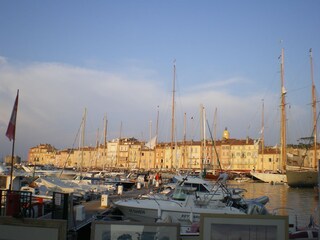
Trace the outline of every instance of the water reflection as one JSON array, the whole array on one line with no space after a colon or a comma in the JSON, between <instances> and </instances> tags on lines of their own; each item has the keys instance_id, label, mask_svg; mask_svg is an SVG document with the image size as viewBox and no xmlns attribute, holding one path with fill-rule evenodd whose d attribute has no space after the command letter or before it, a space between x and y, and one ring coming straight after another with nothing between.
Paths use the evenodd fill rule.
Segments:
<instances>
[{"instance_id":1,"label":"water reflection","mask_svg":"<svg viewBox=\"0 0 320 240\"><path fill-rule=\"evenodd\" d=\"M245 198L254 198L259 197L264 195L269 197L269 201L266 206L270 213L277 209L276 213L282 215L289 215L292 219L296 214L298 218L298 224L304 225L309 223L310 216L312 213L315 217L316 222L318 213L317 209L318 207L318 200L315 196L315 191L311 188L291 188L286 185L273 185L266 183L253 183L249 182L247 183L242 183L234 184L238 187L246 189Z\"/></svg>"}]
</instances>

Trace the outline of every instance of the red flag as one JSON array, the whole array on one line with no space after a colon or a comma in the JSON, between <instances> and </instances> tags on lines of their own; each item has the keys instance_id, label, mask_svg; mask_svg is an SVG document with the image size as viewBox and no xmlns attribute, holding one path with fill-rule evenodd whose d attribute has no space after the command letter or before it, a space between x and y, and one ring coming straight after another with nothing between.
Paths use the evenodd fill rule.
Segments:
<instances>
[{"instance_id":1,"label":"red flag","mask_svg":"<svg viewBox=\"0 0 320 240\"><path fill-rule=\"evenodd\" d=\"M11 142L11 140L15 140L15 136L16 122L18 106L18 103L19 91L18 89L14 105L11 116L6 133L6 135L9 139Z\"/></svg>"}]
</instances>

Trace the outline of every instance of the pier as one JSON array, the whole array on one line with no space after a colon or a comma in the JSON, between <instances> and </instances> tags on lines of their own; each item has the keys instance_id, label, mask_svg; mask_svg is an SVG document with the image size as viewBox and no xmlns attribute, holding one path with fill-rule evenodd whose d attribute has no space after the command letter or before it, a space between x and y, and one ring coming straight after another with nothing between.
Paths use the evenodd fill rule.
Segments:
<instances>
[{"instance_id":1,"label":"pier","mask_svg":"<svg viewBox=\"0 0 320 240\"><path fill-rule=\"evenodd\" d=\"M59 236L57 239L75 240L90 239L91 229L91 223L95 220L99 219L99 216L105 216L111 209L114 201L119 199L136 197L148 193L151 189L144 188L138 189L134 188L126 191L121 191L109 192L102 195L92 196L92 200L78 203L74 203L69 194L56 193L51 200L52 202L51 211L44 215L44 205L39 209L39 202L35 203L35 199L31 200L31 193L17 191L11 192L4 190L1 191L0 229L6 225L7 225L13 228L4 228L8 236L13 236L13 239L23 239L19 237L25 238L28 231L24 233L16 230L14 228L25 227L32 227L44 228L48 230L48 235L52 228L57 228L64 233L64 237ZM17 200L11 200L12 196ZM105 198L103 203L101 197ZM26 208L26 204L31 207ZM39 201L44 204L43 200Z\"/></svg>"}]
</instances>

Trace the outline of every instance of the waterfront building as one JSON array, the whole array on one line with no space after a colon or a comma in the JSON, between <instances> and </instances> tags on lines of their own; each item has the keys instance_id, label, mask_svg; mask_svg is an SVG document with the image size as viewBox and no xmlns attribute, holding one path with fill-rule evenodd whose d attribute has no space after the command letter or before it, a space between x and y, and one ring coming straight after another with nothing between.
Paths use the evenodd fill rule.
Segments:
<instances>
[{"instance_id":1,"label":"waterfront building","mask_svg":"<svg viewBox=\"0 0 320 240\"><path fill-rule=\"evenodd\" d=\"M128 168L129 166L128 159L129 161L129 146L130 145L123 143L121 139L118 143L119 143L117 157L117 167L124 168Z\"/></svg>"},{"instance_id":2,"label":"waterfront building","mask_svg":"<svg viewBox=\"0 0 320 240\"><path fill-rule=\"evenodd\" d=\"M55 163L55 157L57 150L56 148L49 144L40 144L39 146L33 147L29 149L28 160L29 163L31 164L44 165L49 164L54 165Z\"/></svg>"},{"instance_id":3,"label":"waterfront building","mask_svg":"<svg viewBox=\"0 0 320 240\"><path fill-rule=\"evenodd\" d=\"M140 164L141 160L141 147L142 149L141 143L136 143L131 145L130 145L128 157L128 165L129 169L139 169Z\"/></svg>"},{"instance_id":4,"label":"waterfront building","mask_svg":"<svg viewBox=\"0 0 320 240\"><path fill-rule=\"evenodd\" d=\"M111 141L107 142L107 161L105 166L108 168L115 168L113 167L117 166L118 157L118 151L119 139L114 139Z\"/></svg>"},{"instance_id":5,"label":"waterfront building","mask_svg":"<svg viewBox=\"0 0 320 240\"><path fill-rule=\"evenodd\" d=\"M116 167L124 168L128 169L132 167L136 168L136 165L139 165L139 160L141 160L141 157L138 157L139 151L139 149L142 154L142 150L144 143L137 140L138 139L132 138L123 138L118 141L119 146L118 149L118 162L117 160L118 165Z\"/></svg>"},{"instance_id":6,"label":"waterfront building","mask_svg":"<svg viewBox=\"0 0 320 240\"><path fill-rule=\"evenodd\" d=\"M188 169L197 170L195 169L200 169L201 165L200 167L202 158L201 160L201 149L200 142L191 141L190 144L187 145L186 154L187 152L186 158L187 162L186 164Z\"/></svg>"},{"instance_id":7,"label":"waterfront building","mask_svg":"<svg viewBox=\"0 0 320 240\"><path fill-rule=\"evenodd\" d=\"M154 150L144 146L144 147L141 148L141 156L140 160L139 169L149 170L154 168L155 151Z\"/></svg>"},{"instance_id":8,"label":"waterfront building","mask_svg":"<svg viewBox=\"0 0 320 240\"><path fill-rule=\"evenodd\" d=\"M277 146L272 148L264 146L263 150L261 141L248 138L244 139L234 139L230 138L230 134L225 130L222 140L212 141L188 141L176 142L171 149L171 143L159 143L155 146L151 148L146 143L133 138L114 139L110 141L106 142L106 147L102 144L95 147L91 147L85 146L78 149L68 149L58 150L49 144L41 144L35 147L30 148L28 162L32 164L42 165L51 164L58 167L73 167L77 169L108 169L113 168L155 170L171 170L178 169L192 171L200 171L201 169L212 170L216 170L220 169L219 162L223 170L250 171L254 169L258 171L277 171L279 167L280 150ZM296 158L289 159L289 164L295 165L299 165L305 155L304 166L311 166L314 157L312 151L308 151L304 148L299 148L295 147L288 147L288 155L293 154Z\"/></svg>"},{"instance_id":9,"label":"waterfront building","mask_svg":"<svg viewBox=\"0 0 320 240\"><path fill-rule=\"evenodd\" d=\"M74 149L62 149L64 150L57 151L55 155L54 166L62 168L63 167L75 167L74 154Z\"/></svg>"},{"instance_id":10,"label":"waterfront building","mask_svg":"<svg viewBox=\"0 0 320 240\"><path fill-rule=\"evenodd\" d=\"M94 167L94 158L96 150L96 149L92 147L86 146L87 147L82 147L78 149L75 149L72 156L71 157L71 161L74 167L79 170L89 169L93 169Z\"/></svg>"},{"instance_id":11,"label":"waterfront building","mask_svg":"<svg viewBox=\"0 0 320 240\"><path fill-rule=\"evenodd\" d=\"M280 162L280 150L276 147L272 148L268 147L270 148L264 148L263 153L260 149L259 153L259 157L254 168L256 170L264 172L275 172L280 170L281 169Z\"/></svg>"},{"instance_id":12,"label":"waterfront building","mask_svg":"<svg viewBox=\"0 0 320 240\"><path fill-rule=\"evenodd\" d=\"M105 144L101 144L97 147L96 158L96 167L94 168L101 168L103 170L105 169L107 162L107 144L103 145Z\"/></svg>"},{"instance_id":13,"label":"waterfront building","mask_svg":"<svg viewBox=\"0 0 320 240\"><path fill-rule=\"evenodd\" d=\"M172 169L174 168L173 164L175 161L175 159L174 159L176 155L175 154L175 148L174 144L172 148L171 149L171 144L169 143L167 144L165 144L165 148L164 161L164 168L167 169Z\"/></svg>"},{"instance_id":14,"label":"waterfront building","mask_svg":"<svg viewBox=\"0 0 320 240\"><path fill-rule=\"evenodd\" d=\"M154 168L160 170L164 170L165 168L165 155L166 143L158 143L156 147L155 148L155 163Z\"/></svg>"},{"instance_id":15,"label":"waterfront building","mask_svg":"<svg viewBox=\"0 0 320 240\"><path fill-rule=\"evenodd\" d=\"M230 169L232 169L236 171L240 171L244 170L248 171L253 169L258 159L259 146L259 142L249 138L245 139L246 140L229 139L230 153L231 158L230 159Z\"/></svg>"},{"instance_id":16,"label":"waterfront building","mask_svg":"<svg viewBox=\"0 0 320 240\"><path fill-rule=\"evenodd\" d=\"M4 159L5 164L7 165L11 165L12 161L12 156L10 155L11 156L6 156ZM21 157L17 156L13 156L13 164L20 164L21 162Z\"/></svg>"}]
</instances>

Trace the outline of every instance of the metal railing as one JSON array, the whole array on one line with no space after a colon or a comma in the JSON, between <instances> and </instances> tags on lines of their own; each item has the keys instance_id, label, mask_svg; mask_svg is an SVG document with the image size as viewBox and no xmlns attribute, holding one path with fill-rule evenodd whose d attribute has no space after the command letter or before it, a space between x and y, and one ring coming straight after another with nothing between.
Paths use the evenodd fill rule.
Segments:
<instances>
[{"instance_id":1,"label":"metal railing","mask_svg":"<svg viewBox=\"0 0 320 240\"><path fill-rule=\"evenodd\" d=\"M24 191L0 190L0 216L24 217L29 217L27 218L33 217L34 214L32 206L32 193L30 192Z\"/></svg>"}]
</instances>

